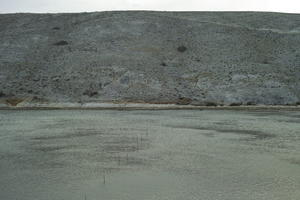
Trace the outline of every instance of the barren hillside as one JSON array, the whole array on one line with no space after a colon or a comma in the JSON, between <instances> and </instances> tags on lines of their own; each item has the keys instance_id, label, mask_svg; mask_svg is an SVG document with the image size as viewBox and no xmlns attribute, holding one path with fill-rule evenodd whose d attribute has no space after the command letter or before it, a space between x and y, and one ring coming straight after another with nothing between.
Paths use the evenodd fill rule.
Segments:
<instances>
[{"instance_id":1,"label":"barren hillside","mask_svg":"<svg viewBox=\"0 0 300 200\"><path fill-rule=\"evenodd\" d=\"M239 12L130 12L104 12L69 14L0 14L0 100L16 106L21 101L42 102L117 102L172 103L199 105L226 105L255 104L274 105L299 104L300 100L300 15L273 13Z\"/></svg>"}]
</instances>

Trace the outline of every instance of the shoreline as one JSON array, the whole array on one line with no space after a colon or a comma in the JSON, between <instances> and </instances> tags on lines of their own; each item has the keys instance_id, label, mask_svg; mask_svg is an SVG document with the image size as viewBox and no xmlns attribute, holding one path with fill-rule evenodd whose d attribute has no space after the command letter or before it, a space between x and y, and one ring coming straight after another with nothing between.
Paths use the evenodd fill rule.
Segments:
<instances>
[{"instance_id":1,"label":"shoreline","mask_svg":"<svg viewBox=\"0 0 300 200\"><path fill-rule=\"evenodd\" d=\"M70 103L59 103L57 104L34 104L20 105L14 106L4 105L0 106L0 110L241 110L241 111L245 110L256 111L264 110L277 111L300 111L300 105L295 106L289 105L264 105L248 106L244 105L236 106L203 106L187 105L165 104L154 104L132 103L121 104L109 103L74 104Z\"/></svg>"}]
</instances>

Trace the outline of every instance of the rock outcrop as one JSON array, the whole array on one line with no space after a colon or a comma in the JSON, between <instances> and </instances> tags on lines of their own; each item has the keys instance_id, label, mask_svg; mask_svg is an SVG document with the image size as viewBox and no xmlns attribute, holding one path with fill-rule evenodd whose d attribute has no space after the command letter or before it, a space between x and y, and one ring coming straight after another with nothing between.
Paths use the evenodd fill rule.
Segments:
<instances>
[{"instance_id":1,"label":"rock outcrop","mask_svg":"<svg viewBox=\"0 0 300 200\"><path fill-rule=\"evenodd\" d=\"M170 103L198 105L276 105L299 104L300 100L300 15L292 14L245 12L155 12L134 11L130 12L104 12L69 14L0 14L0 98L2 102L11 102L15 104L29 98L34 101L51 102L121 102Z\"/></svg>"}]
</instances>

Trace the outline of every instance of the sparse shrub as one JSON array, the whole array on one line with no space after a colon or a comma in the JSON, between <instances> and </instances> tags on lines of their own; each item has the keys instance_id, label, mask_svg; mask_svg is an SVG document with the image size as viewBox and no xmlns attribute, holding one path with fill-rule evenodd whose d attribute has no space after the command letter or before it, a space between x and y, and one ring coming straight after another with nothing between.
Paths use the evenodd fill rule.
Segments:
<instances>
[{"instance_id":1,"label":"sparse shrub","mask_svg":"<svg viewBox=\"0 0 300 200\"><path fill-rule=\"evenodd\" d=\"M55 43L54 44L54 45L59 46L67 45L70 44L66 41L63 40Z\"/></svg>"},{"instance_id":2,"label":"sparse shrub","mask_svg":"<svg viewBox=\"0 0 300 200\"><path fill-rule=\"evenodd\" d=\"M269 61L266 59L264 59L262 63L265 64L269 64Z\"/></svg>"},{"instance_id":3,"label":"sparse shrub","mask_svg":"<svg viewBox=\"0 0 300 200\"><path fill-rule=\"evenodd\" d=\"M235 103L231 103L230 106L241 106L243 104L240 102L233 102Z\"/></svg>"},{"instance_id":4,"label":"sparse shrub","mask_svg":"<svg viewBox=\"0 0 300 200\"><path fill-rule=\"evenodd\" d=\"M217 103L213 102L205 102L204 105L207 106L217 106Z\"/></svg>"},{"instance_id":5,"label":"sparse shrub","mask_svg":"<svg viewBox=\"0 0 300 200\"><path fill-rule=\"evenodd\" d=\"M163 63L162 61L161 66L167 66L167 65L164 61Z\"/></svg>"},{"instance_id":6,"label":"sparse shrub","mask_svg":"<svg viewBox=\"0 0 300 200\"><path fill-rule=\"evenodd\" d=\"M35 96L31 99L31 102L38 103L47 102L47 99L41 97Z\"/></svg>"},{"instance_id":7,"label":"sparse shrub","mask_svg":"<svg viewBox=\"0 0 300 200\"><path fill-rule=\"evenodd\" d=\"M177 100L176 104L179 105L187 105L191 103L193 101L189 98L183 97L181 97Z\"/></svg>"},{"instance_id":8,"label":"sparse shrub","mask_svg":"<svg viewBox=\"0 0 300 200\"><path fill-rule=\"evenodd\" d=\"M0 92L0 97L5 97L7 95L1 91Z\"/></svg>"},{"instance_id":9,"label":"sparse shrub","mask_svg":"<svg viewBox=\"0 0 300 200\"><path fill-rule=\"evenodd\" d=\"M186 51L188 49L184 46L180 46L177 48L177 52L178 51L182 53Z\"/></svg>"},{"instance_id":10,"label":"sparse shrub","mask_svg":"<svg viewBox=\"0 0 300 200\"><path fill-rule=\"evenodd\" d=\"M252 101L248 102L245 104L249 106L252 105L256 105L256 103L254 102L250 102Z\"/></svg>"},{"instance_id":11,"label":"sparse shrub","mask_svg":"<svg viewBox=\"0 0 300 200\"><path fill-rule=\"evenodd\" d=\"M97 91L87 90L82 94L90 97L92 97L98 95L98 92Z\"/></svg>"}]
</instances>

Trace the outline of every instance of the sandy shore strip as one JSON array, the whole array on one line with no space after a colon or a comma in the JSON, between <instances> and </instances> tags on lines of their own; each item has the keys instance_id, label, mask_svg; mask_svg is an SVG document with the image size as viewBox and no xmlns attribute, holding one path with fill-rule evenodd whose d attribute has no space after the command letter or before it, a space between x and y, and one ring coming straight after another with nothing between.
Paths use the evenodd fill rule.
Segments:
<instances>
[{"instance_id":1,"label":"sandy shore strip","mask_svg":"<svg viewBox=\"0 0 300 200\"><path fill-rule=\"evenodd\" d=\"M194 110L279 110L296 111L300 111L300 106L280 105L264 105L246 106L240 105L242 106L201 106L187 105L165 104L156 104L134 103L87 103L83 104L75 103L49 103L47 104L20 104L16 106L12 106L5 104L0 105L0 110L53 110L60 109L65 110L74 109L74 110L78 109L97 110L182 110L189 110L187 109Z\"/></svg>"}]
</instances>

